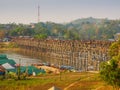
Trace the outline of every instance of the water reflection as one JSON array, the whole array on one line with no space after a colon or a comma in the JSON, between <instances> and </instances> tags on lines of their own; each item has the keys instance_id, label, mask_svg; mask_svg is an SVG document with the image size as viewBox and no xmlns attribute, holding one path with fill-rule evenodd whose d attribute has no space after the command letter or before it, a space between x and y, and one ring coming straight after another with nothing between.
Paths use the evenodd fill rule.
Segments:
<instances>
[{"instance_id":1,"label":"water reflection","mask_svg":"<svg viewBox=\"0 0 120 90\"><path fill-rule=\"evenodd\" d=\"M5 52L1 54L6 54L9 59L13 59L18 65L19 63L24 66L25 66L33 64L40 63L42 61L39 59L35 59L28 56L24 56L16 53L10 52Z\"/></svg>"}]
</instances>

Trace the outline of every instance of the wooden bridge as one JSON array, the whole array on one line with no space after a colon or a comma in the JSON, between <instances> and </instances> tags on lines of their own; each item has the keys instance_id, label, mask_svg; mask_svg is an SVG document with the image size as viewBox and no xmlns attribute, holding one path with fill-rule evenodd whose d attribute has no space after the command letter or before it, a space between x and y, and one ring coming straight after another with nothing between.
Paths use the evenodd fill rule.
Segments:
<instances>
[{"instance_id":1,"label":"wooden bridge","mask_svg":"<svg viewBox=\"0 0 120 90\"><path fill-rule=\"evenodd\" d=\"M57 65L61 66L59 65L73 66L75 69L84 71L91 70L99 70L99 66L100 62L105 61L109 59L108 52L109 46L110 46L112 42L108 41L101 41L93 40L89 41L75 40L41 40L30 38L15 38L14 41L19 47L24 49L25 52L30 52L33 54L31 55L39 56L40 58L46 62L56 65Z\"/></svg>"}]
</instances>

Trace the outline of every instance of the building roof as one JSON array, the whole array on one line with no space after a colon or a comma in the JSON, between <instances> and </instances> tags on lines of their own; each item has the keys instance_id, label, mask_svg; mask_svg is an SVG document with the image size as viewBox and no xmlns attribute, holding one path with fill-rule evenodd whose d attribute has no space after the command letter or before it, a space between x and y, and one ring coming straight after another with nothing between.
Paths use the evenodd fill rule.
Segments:
<instances>
[{"instance_id":1,"label":"building roof","mask_svg":"<svg viewBox=\"0 0 120 90\"><path fill-rule=\"evenodd\" d=\"M54 86L48 89L49 90L60 90L58 87Z\"/></svg>"},{"instance_id":2,"label":"building roof","mask_svg":"<svg viewBox=\"0 0 120 90\"><path fill-rule=\"evenodd\" d=\"M6 69L14 69L14 67L8 63L5 63L1 65Z\"/></svg>"},{"instance_id":3,"label":"building roof","mask_svg":"<svg viewBox=\"0 0 120 90\"><path fill-rule=\"evenodd\" d=\"M0 65L0 72L5 72L5 68L4 67Z\"/></svg>"}]
</instances>

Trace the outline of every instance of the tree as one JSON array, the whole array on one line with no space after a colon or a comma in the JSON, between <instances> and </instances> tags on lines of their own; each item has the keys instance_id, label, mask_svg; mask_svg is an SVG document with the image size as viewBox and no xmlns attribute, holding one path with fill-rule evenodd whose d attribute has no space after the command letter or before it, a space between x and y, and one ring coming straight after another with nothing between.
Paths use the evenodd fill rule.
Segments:
<instances>
[{"instance_id":1,"label":"tree","mask_svg":"<svg viewBox=\"0 0 120 90\"><path fill-rule=\"evenodd\" d=\"M111 57L116 56L118 56L120 53L120 39L119 41L114 43L110 46L109 53Z\"/></svg>"},{"instance_id":2,"label":"tree","mask_svg":"<svg viewBox=\"0 0 120 90\"><path fill-rule=\"evenodd\" d=\"M0 30L0 39L3 39L5 36L5 32L2 30Z\"/></svg>"},{"instance_id":3,"label":"tree","mask_svg":"<svg viewBox=\"0 0 120 90\"><path fill-rule=\"evenodd\" d=\"M117 90L119 90L120 86L120 68L118 68L118 62L117 58L113 57L115 58L113 58L107 62L103 62L101 65L101 66L100 70L101 68L100 73L101 77L106 83L107 81L107 84L111 85Z\"/></svg>"},{"instance_id":4,"label":"tree","mask_svg":"<svg viewBox=\"0 0 120 90\"><path fill-rule=\"evenodd\" d=\"M47 37L47 35L45 34L38 34L34 36L34 38L41 39L46 39Z\"/></svg>"},{"instance_id":5,"label":"tree","mask_svg":"<svg viewBox=\"0 0 120 90\"><path fill-rule=\"evenodd\" d=\"M112 85L114 89L115 88L117 90L119 90L120 86L120 52L119 51L120 41L113 43L110 47L109 53L111 57L112 58L108 61L101 63L100 68L100 75L102 79L110 85Z\"/></svg>"}]
</instances>

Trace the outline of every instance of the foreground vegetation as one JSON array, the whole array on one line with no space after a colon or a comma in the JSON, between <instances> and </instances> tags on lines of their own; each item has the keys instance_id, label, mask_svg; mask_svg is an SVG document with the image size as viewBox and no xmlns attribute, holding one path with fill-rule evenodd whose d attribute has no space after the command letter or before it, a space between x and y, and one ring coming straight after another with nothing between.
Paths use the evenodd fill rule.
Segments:
<instances>
[{"instance_id":1,"label":"foreground vegetation","mask_svg":"<svg viewBox=\"0 0 120 90\"><path fill-rule=\"evenodd\" d=\"M98 73L82 72L84 73L76 72L65 72L60 75L50 74L49 75L47 74L42 75L34 77L30 77L25 80L16 80L12 79L2 80L0 82L0 90L48 90L50 87L55 86L61 89L62 90L92 90L90 89L95 90L104 90L108 88L111 88L108 90L112 90L112 87L108 86L107 87L105 83L104 85L104 83L100 78Z\"/></svg>"},{"instance_id":2,"label":"foreground vegetation","mask_svg":"<svg viewBox=\"0 0 120 90\"><path fill-rule=\"evenodd\" d=\"M120 40L116 42L115 42L111 45L109 50L109 54L111 57L111 59L105 62L102 62L100 68L101 68L100 73L101 78L107 83L110 85L111 85L115 88L113 89L119 90L120 86L120 47L119 49L120 44Z\"/></svg>"}]
</instances>

